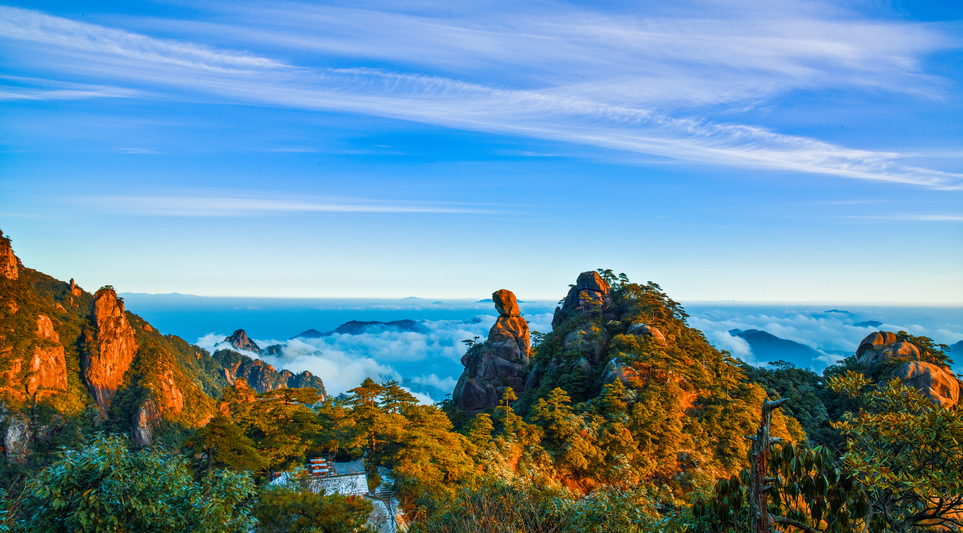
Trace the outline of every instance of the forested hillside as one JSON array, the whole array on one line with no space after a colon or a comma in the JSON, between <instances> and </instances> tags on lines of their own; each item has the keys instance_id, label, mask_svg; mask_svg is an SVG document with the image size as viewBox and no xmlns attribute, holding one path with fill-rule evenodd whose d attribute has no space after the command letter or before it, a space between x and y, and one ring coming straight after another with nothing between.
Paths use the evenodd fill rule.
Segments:
<instances>
[{"instance_id":1,"label":"forested hillside","mask_svg":"<svg viewBox=\"0 0 963 533\"><path fill-rule=\"evenodd\" d=\"M126 309L110 286L91 293L22 266L4 237L0 242L0 365L3 408L3 526L25 531L364 531L377 526L368 521L377 493L364 497L314 493L306 483L268 484L281 472L294 472L311 457L362 461L369 485L399 502L398 527L420 532L769 531L959 531L963 507L963 414L959 385L944 347L903 332L871 334L850 358L818 375L783 362L766 369L749 366L718 350L686 322L686 312L654 283L639 284L605 270L582 273L559 304L551 332L530 331L510 290L497 290L492 296L499 317L485 341L468 341L464 372L450 400L423 406L398 383L366 380L345 394L328 398L318 377L279 371L231 350L209 353L174 336L165 336Z\"/></svg>"}]
</instances>

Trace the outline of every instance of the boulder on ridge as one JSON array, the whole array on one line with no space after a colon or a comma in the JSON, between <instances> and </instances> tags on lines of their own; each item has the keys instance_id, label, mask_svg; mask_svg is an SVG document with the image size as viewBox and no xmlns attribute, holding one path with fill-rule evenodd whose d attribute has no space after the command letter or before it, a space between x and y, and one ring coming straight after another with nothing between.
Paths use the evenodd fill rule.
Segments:
<instances>
[{"instance_id":1,"label":"boulder on ridge","mask_svg":"<svg viewBox=\"0 0 963 533\"><path fill-rule=\"evenodd\" d=\"M493 293L492 298L496 308L500 315L512 317L520 316L520 309L517 302L516 296L510 290L502 289Z\"/></svg>"},{"instance_id":2,"label":"boulder on ridge","mask_svg":"<svg viewBox=\"0 0 963 533\"><path fill-rule=\"evenodd\" d=\"M899 366L891 373L891 377L896 377L905 385L916 389L929 399L942 407L949 408L959 403L961 388L959 380L950 372L934 364L920 361L910 361Z\"/></svg>"},{"instance_id":3,"label":"boulder on ridge","mask_svg":"<svg viewBox=\"0 0 963 533\"><path fill-rule=\"evenodd\" d=\"M879 331L869 335L860 342L856 351L857 360L867 366L871 374L888 362L902 363L890 372L889 376L897 378L905 385L917 389L932 402L943 407L952 407L960 402L961 383L951 370L921 359L920 349L911 342L899 339L897 335L891 332Z\"/></svg>"},{"instance_id":4,"label":"boulder on ridge","mask_svg":"<svg viewBox=\"0 0 963 533\"><path fill-rule=\"evenodd\" d=\"M610 293L610 285L595 271L585 271L578 276L575 286L571 287L561 307L556 308L552 323L553 328L558 326L569 316L578 311L599 310L608 318L614 318L614 316L608 316L614 305Z\"/></svg>"},{"instance_id":5,"label":"boulder on ridge","mask_svg":"<svg viewBox=\"0 0 963 533\"><path fill-rule=\"evenodd\" d=\"M471 413L476 413L485 408L497 405L506 388L510 387L514 390L520 392L524 389L526 373L529 362L530 334L527 321L520 315L515 295L510 291L502 289L493 293L493 300L500 316L489 332L488 338L485 342L471 347L462 358L465 368L454 390L452 398L459 407Z\"/></svg>"}]
</instances>

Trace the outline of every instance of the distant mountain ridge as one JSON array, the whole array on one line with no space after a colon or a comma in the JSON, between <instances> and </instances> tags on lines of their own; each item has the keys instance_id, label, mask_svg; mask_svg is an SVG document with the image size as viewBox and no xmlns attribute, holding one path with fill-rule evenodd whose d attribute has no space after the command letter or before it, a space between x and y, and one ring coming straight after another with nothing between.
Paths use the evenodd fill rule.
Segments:
<instances>
[{"instance_id":1,"label":"distant mountain ridge","mask_svg":"<svg viewBox=\"0 0 963 533\"><path fill-rule=\"evenodd\" d=\"M353 320L345 323L339 326L334 330L327 332L320 332L315 329L309 329L290 338L289 340L300 338L318 338L330 336L336 334L343 334L356 335L368 333L372 334L376 334L388 331L397 331L426 332L427 328L419 321L407 319L387 322L373 321L361 321Z\"/></svg>"},{"instance_id":2,"label":"distant mountain ridge","mask_svg":"<svg viewBox=\"0 0 963 533\"><path fill-rule=\"evenodd\" d=\"M744 330L734 329L729 331L730 335L744 339L749 345L756 360L762 362L786 361L800 368L810 368L818 359L822 353L806 345L778 337L767 332L755 329Z\"/></svg>"}]
</instances>

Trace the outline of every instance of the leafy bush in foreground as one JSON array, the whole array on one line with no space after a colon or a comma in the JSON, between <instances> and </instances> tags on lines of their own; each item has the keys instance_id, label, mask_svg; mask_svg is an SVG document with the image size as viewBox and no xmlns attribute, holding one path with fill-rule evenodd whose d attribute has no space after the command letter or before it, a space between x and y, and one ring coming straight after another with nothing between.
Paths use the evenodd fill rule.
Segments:
<instances>
[{"instance_id":1,"label":"leafy bush in foreground","mask_svg":"<svg viewBox=\"0 0 963 533\"><path fill-rule=\"evenodd\" d=\"M99 437L80 451L66 451L63 458L41 472L27 484L20 509L19 531L42 533L83 531L88 532L154 532L177 533L181 532L210 533L248 531L255 524L250 512L255 486L248 475L225 471L215 471L198 482L194 481L185 459L177 456L173 457L151 449L134 452L129 450L125 439L117 436Z\"/></svg>"}]
</instances>

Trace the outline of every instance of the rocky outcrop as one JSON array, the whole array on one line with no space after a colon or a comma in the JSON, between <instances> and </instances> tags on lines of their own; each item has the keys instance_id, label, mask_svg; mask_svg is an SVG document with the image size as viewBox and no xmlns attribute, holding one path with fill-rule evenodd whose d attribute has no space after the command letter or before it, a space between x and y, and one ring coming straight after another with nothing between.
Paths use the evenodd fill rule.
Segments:
<instances>
[{"instance_id":1,"label":"rocky outcrop","mask_svg":"<svg viewBox=\"0 0 963 533\"><path fill-rule=\"evenodd\" d=\"M161 414L152 398L139 407L132 417L131 439L133 444L139 447L143 447L152 445L154 438L154 430L159 424L161 420Z\"/></svg>"},{"instance_id":2,"label":"rocky outcrop","mask_svg":"<svg viewBox=\"0 0 963 533\"><path fill-rule=\"evenodd\" d=\"M107 407L123 380L124 375L130 366L138 347L135 340L134 332L127 319L124 308L123 301L117 298L116 293L112 288L103 288L96 293L94 305L93 318L97 338L96 353L91 350L82 358L83 378L99 406L103 408Z\"/></svg>"},{"instance_id":3,"label":"rocky outcrop","mask_svg":"<svg viewBox=\"0 0 963 533\"><path fill-rule=\"evenodd\" d=\"M325 390L321 379L308 371L304 371L298 374L295 374L285 369L281 374L284 375L287 380L287 388L304 388L309 387L318 389L322 394L322 400L324 397Z\"/></svg>"},{"instance_id":4,"label":"rocky outcrop","mask_svg":"<svg viewBox=\"0 0 963 533\"><path fill-rule=\"evenodd\" d=\"M632 324L627 330L626 334L652 338L654 340L665 343L666 339L663 333L658 328L639 322Z\"/></svg>"},{"instance_id":5,"label":"rocky outcrop","mask_svg":"<svg viewBox=\"0 0 963 533\"><path fill-rule=\"evenodd\" d=\"M50 319L44 315L39 315L37 319L37 333L40 339L47 341L44 346L35 348L30 362L26 384L26 391L29 396L39 392L38 396L50 395L67 388L67 372L64 348L60 343L59 337Z\"/></svg>"},{"instance_id":6,"label":"rocky outcrop","mask_svg":"<svg viewBox=\"0 0 963 533\"><path fill-rule=\"evenodd\" d=\"M910 361L899 366L891 373L891 377L895 377L901 380L905 385L916 389L929 399L940 406L948 408L958 404L960 400L961 385L958 379L949 371L931 363L919 361Z\"/></svg>"},{"instance_id":7,"label":"rocky outcrop","mask_svg":"<svg viewBox=\"0 0 963 533\"><path fill-rule=\"evenodd\" d=\"M9 462L21 464L25 463L31 451L30 443L31 437L31 433L27 424L16 417L12 417L5 433L3 442L6 457Z\"/></svg>"},{"instance_id":8,"label":"rocky outcrop","mask_svg":"<svg viewBox=\"0 0 963 533\"><path fill-rule=\"evenodd\" d=\"M19 275L19 262L12 249L9 239L0 232L0 276L12 280L18 279Z\"/></svg>"},{"instance_id":9,"label":"rocky outcrop","mask_svg":"<svg viewBox=\"0 0 963 533\"><path fill-rule=\"evenodd\" d=\"M613 301L610 295L610 286L596 271L589 271L579 274L576 283L569 291L561 307L556 308L552 323L553 329L575 313L594 310L600 311L607 319L614 318L613 309Z\"/></svg>"},{"instance_id":10,"label":"rocky outcrop","mask_svg":"<svg viewBox=\"0 0 963 533\"><path fill-rule=\"evenodd\" d=\"M895 333L879 331L870 334L861 341L855 352L857 357L861 357L866 350L871 350L876 351L877 347L884 346L891 343L898 342L898 338Z\"/></svg>"},{"instance_id":11,"label":"rocky outcrop","mask_svg":"<svg viewBox=\"0 0 963 533\"><path fill-rule=\"evenodd\" d=\"M184 398L183 394L179 389L174 379L173 371L167 370L154 381L153 385L155 390L153 391L155 395L161 411L165 413L179 414L184 409Z\"/></svg>"},{"instance_id":12,"label":"rocky outcrop","mask_svg":"<svg viewBox=\"0 0 963 533\"><path fill-rule=\"evenodd\" d=\"M587 324L570 332L563 340L563 350L567 352L576 352L582 357L587 359L593 366L598 364L609 340L609 336L605 329L593 324Z\"/></svg>"},{"instance_id":13,"label":"rocky outcrop","mask_svg":"<svg viewBox=\"0 0 963 533\"><path fill-rule=\"evenodd\" d=\"M866 337L859 345L856 351L857 360L867 366L870 372L874 372L888 362L902 363L890 372L889 376L897 378L906 386L915 388L934 403L943 407L952 407L960 402L961 384L958 378L948 368L944 368L932 363L920 360L920 349L910 342L900 340L895 333L887 332L876 332Z\"/></svg>"},{"instance_id":14,"label":"rocky outcrop","mask_svg":"<svg viewBox=\"0 0 963 533\"><path fill-rule=\"evenodd\" d=\"M919 349L910 342L900 341L894 332L881 332L871 333L860 343L856 351L857 360L871 369L887 361L901 358L917 361L920 357Z\"/></svg>"},{"instance_id":15,"label":"rocky outcrop","mask_svg":"<svg viewBox=\"0 0 963 533\"><path fill-rule=\"evenodd\" d=\"M278 371L271 365L263 361L249 357L231 350L219 350L213 354L214 359L224 367L224 377L232 386L237 382L243 381L258 393L263 393L282 388L296 388L311 387L319 390L323 398L326 394L322 379L306 371L296 374L287 370Z\"/></svg>"},{"instance_id":16,"label":"rocky outcrop","mask_svg":"<svg viewBox=\"0 0 963 533\"><path fill-rule=\"evenodd\" d=\"M503 289L493 292L493 300L496 310L500 316L516 317L521 315L516 296L510 291Z\"/></svg>"},{"instance_id":17,"label":"rocky outcrop","mask_svg":"<svg viewBox=\"0 0 963 533\"><path fill-rule=\"evenodd\" d=\"M253 340L249 339L246 333L243 329L238 329L229 337L225 338L223 342L229 342L235 349L247 351L255 353L260 353L261 349Z\"/></svg>"},{"instance_id":18,"label":"rocky outcrop","mask_svg":"<svg viewBox=\"0 0 963 533\"><path fill-rule=\"evenodd\" d=\"M71 278L69 284L70 282L70 291L71 295L75 297L79 297L83 295L83 290L76 284L73 278Z\"/></svg>"},{"instance_id":19,"label":"rocky outcrop","mask_svg":"<svg viewBox=\"0 0 963 533\"><path fill-rule=\"evenodd\" d=\"M461 359L465 368L454 390L452 398L459 407L471 413L476 413L487 407L497 405L506 388L510 387L517 392L524 389L527 368L529 364L530 333L527 321L522 317L514 294L510 291L502 289L493 293L493 300L500 316L489 332L487 342L471 347Z\"/></svg>"}]
</instances>

